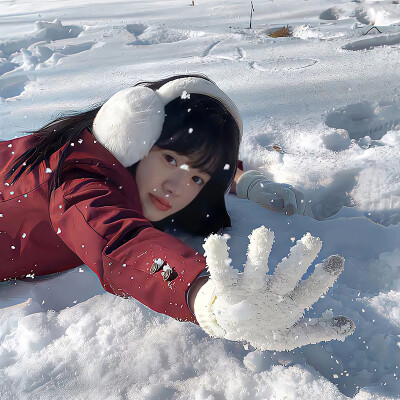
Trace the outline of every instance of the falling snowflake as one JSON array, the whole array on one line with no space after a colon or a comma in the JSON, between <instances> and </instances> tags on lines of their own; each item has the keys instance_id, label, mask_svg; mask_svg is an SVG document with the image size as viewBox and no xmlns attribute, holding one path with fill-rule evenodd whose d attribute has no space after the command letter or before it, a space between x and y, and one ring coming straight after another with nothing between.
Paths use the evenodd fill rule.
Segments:
<instances>
[{"instance_id":1,"label":"falling snowflake","mask_svg":"<svg viewBox=\"0 0 400 400\"><path fill-rule=\"evenodd\" d=\"M188 91L184 90L181 95L181 99L190 99L190 94L186 92Z\"/></svg>"}]
</instances>

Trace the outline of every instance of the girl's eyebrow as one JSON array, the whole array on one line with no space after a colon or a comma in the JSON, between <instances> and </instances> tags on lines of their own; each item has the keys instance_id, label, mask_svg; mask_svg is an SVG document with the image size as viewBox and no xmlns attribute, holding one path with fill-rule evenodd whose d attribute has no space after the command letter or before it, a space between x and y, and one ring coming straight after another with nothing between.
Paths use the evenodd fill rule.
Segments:
<instances>
[{"instance_id":1,"label":"girl's eyebrow","mask_svg":"<svg viewBox=\"0 0 400 400\"><path fill-rule=\"evenodd\" d=\"M190 166L191 168L196 169L202 174L208 176L206 177L211 177L211 175L209 171L205 169L196 167L192 165L194 163L187 162L186 164Z\"/></svg>"},{"instance_id":2,"label":"girl's eyebrow","mask_svg":"<svg viewBox=\"0 0 400 400\"><path fill-rule=\"evenodd\" d=\"M180 162L183 166L185 164L194 169L196 169L202 174L206 175L207 177L211 177L211 173L206 169L204 168L200 168L192 165L196 163L196 161L192 161L190 160L194 158L189 156L191 155L187 155L175 152L179 157L183 157L186 158L186 161L184 162L183 163L181 159Z\"/></svg>"}]
</instances>

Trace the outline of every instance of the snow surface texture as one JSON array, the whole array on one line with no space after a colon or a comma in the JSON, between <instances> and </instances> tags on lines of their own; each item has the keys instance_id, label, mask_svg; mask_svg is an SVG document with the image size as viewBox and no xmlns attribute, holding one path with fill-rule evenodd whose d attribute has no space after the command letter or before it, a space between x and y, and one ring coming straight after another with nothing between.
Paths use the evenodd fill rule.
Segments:
<instances>
[{"instance_id":1,"label":"snow surface texture","mask_svg":"<svg viewBox=\"0 0 400 400\"><path fill-rule=\"evenodd\" d=\"M309 200L321 203L328 211L343 206L335 216L320 222L300 215L286 217L229 195L227 201L233 224L229 232L232 262L236 267L245 263L248 234L262 223L275 232L275 244L270 256L270 265L276 265L287 253L288 247L308 231L325 243L316 262L336 253L346 258L344 271L332 289L305 314L312 318L331 308L355 321L356 333L344 341L312 345L289 352L261 352L237 343L208 337L199 327L153 313L137 302L104 294L94 275L85 266L45 280L31 279L0 284L0 308L32 298L29 307L0 310L0 399L7 399L234 399L376 399L395 398L399 395L400 335L400 170L399 159L400 5L395 1L288 0L254 1L253 30L248 30L250 3L244 0L196 0L194 7L182 0L142 2L135 0L43 1L0 0L0 137L7 140L39 127L67 111L85 110L104 101L119 90L141 80L149 80L188 71L205 73L233 98L244 118L244 137L240 155L247 169L257 168L272 179L302 188ZM271 38L268 34L288 24L293 37ZM201 246L202 239L189 238L189 243Z\"/></svg>"}]
</instances>

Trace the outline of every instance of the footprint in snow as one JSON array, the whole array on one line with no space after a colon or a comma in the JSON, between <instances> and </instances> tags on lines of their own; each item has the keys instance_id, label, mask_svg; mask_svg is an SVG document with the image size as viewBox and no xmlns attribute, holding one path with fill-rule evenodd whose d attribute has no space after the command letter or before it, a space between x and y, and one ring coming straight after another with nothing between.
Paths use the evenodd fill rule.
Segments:
<instances>
[{"instance_id":1,"label":"footprint in snow","mask_svg":"<svg viewBox=\"0 0 400 400\"><path fill-rule=\"evenodd\" d=\"M222 42L219 40L212 43L208 46L207 47L203 52L202 57L206 57L210 55L211 55L212 51Z\"/></svg>"},{"instance_id":2,"label":"footprint in snow","mask_svg":"<svg viewBox=\"0 0 400 400\"><path fill-rule=\"evenodd\" d=\"M203 53L202 57L211 57L216 59L234 61L241 61L247 57L245 50L239 46L236 46L232 44L221 41L216 41L209 45Z\"/></svg>"},{"instance_id":3,"label":"footprint in snow","mask_svg":"<svg viewBox=\"0 0 400 400\"><path fill-rule=\"evenodd\" d=\"M279 58L274 60L265 60L255 61L250 63L250 67L256 70L263 72L279 71L284 70L286 71L291 70L298 70L310 67L316 64L319 61L315 59L301 58Z\"/></svg>"},{"instance_id":4,"label":"footprint in snow","mask_svg":"<svg viewBox=\"0 0 400 400\"><path fill-rule=\"evenodd\" d=\"M67 56L77 54L91 49L96 43L93 41L74 44L63 44L59 42L55 44L49 44L41 42L33 44L26 49L21 49L19 53L13 54L10 58L10 60L15 67L14 67L13 71L18 70L34 70L34 69L50 67L58 64L59 60Z\"/></svg>"},{"instance_id":5,"label":"footprint in snow","mask_svg":"<svg viewBox=\"0 0 400 400\"><path fill-rule=\"evenodd\" d=\"M18 64L9 61L5 58L0 58L0 76L5 74L9 72L14 70L18 65Z\"/></svg>"},{"instance_id":6,"label":"footprint in snow","mask_svg":"<svg viewBox=\"0 0 400 400\"><path fill-rule=\"evenodd\" d=\"M137 23L135 24L130 24L126 25L126 30L130 33L137 37L144 33L144 32L149 26L145 24Z\"/></svg>"},{"instance_id":7,"label":"footprint in snow","mask_svg":"<svg viewBox=\"0 0 400 400\"><path fill-rule=\"evenodd\" d=\"M12 98L18 96L25 90L26 84L30 81L27 75L13 75L9 74L2 77L0 77L0 98L7 99Z\"/></svg>"}]
</instances>

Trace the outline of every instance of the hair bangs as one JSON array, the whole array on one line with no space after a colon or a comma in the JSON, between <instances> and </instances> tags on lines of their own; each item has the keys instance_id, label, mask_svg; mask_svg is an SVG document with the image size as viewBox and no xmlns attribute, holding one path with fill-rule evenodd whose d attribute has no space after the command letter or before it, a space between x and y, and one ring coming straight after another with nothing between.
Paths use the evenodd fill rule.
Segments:
<instances>
[{"instance_id":1,"label":"hair bangs","mask_svg":"<svg viewBox=\"0 0 400 400\"><path fill-rule=\"evenodd\" d=\"M158 142L157 146L161 148L173 151L181 155L183 155L189 158L188 164L191 168L195 168L211 176L214 173L224 156L224 152L221 143L215 143L218 141L204 141L204 137L198 136L199 140L195 140L196 135L193 133L190 138L187 138L188 135L183 135L178 133L166 141Z\"/></svg>"},{"instance_id":2,"label":"hair bangs","mask_svg":"<svg viewBox=\"0 0 400 400\"><path fill-rule=\"evenodd\" d=\"M219 101L204 95L196 94L191 94L189 98L177 98L167 104L165 110L166 114L162 132L156 145L162 148L171 150L191 158L190 166L210 175L226 175L226 171L232 168L228 175L234 173L237 160L237 144L234 138L238 136L239 129L233 117ZM222 169L225 173L217 173ZM229 168L224 168L228 164ZM230 179L221 179L225 181Z\"/></svg>"}]
</instances>

